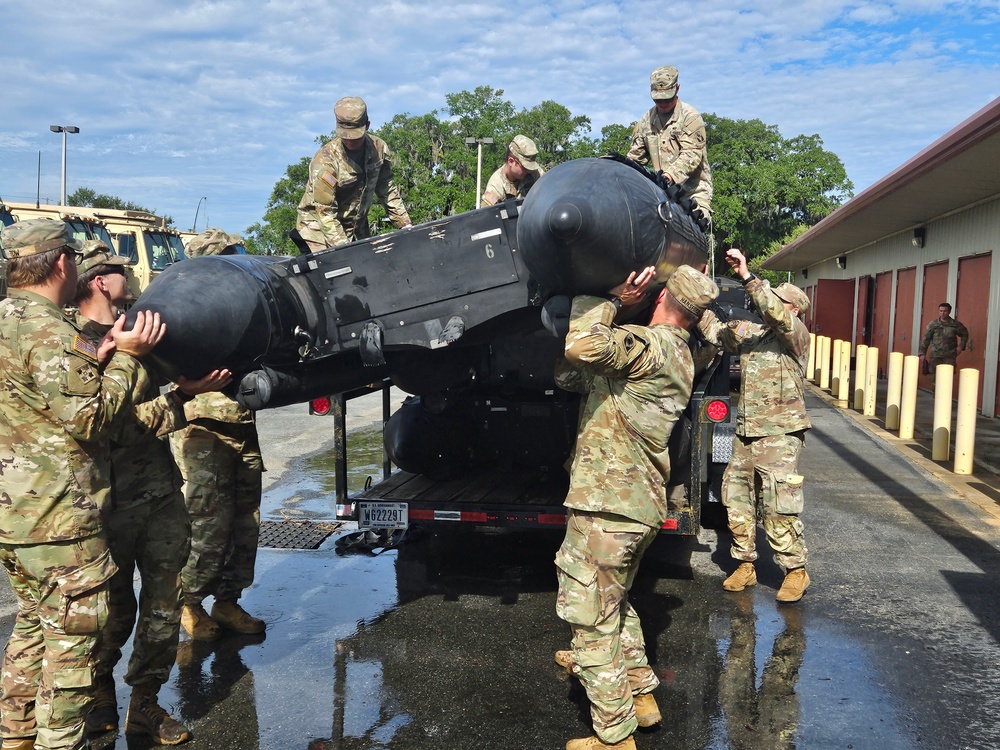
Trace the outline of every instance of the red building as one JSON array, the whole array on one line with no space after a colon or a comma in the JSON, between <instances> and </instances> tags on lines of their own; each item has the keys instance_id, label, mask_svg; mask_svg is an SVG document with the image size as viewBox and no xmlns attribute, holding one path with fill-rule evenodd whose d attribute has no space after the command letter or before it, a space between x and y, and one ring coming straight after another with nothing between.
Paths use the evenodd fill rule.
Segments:
<instances>
[{"instance_id":1,"label":"red building","mask_svg":"<svg viewBox=\"0 0 1000 750\"><path fill-rule=\"evenodd\" d=\"M879 348L880 369L885 370L889 351L916 354L924 328L936 315L940 302L951 302L954 316L969 328L971 349L958 358L957 367L980 370L980 406L984 416L1000 415L998 364L1000 357L1000 102L999 98L842 206L765 262L764 268L795 272L795 283L805 289L814 303L807 322L814 333L840 339ZM921 386L930 387L930 376L921 376Z\"/></svg>"}]
</instances>

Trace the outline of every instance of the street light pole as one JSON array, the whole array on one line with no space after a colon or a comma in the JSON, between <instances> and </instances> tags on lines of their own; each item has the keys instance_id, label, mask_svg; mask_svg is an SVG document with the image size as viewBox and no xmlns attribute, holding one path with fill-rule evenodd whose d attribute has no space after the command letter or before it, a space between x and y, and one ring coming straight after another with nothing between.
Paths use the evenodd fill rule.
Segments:
<instances>
[{"instance_id":1,"label":"street light pole","mask_svg":"<svg viewBox=\"0 0 1000 750\"><path fill-rule=\"evenodd\" d=\"M207 201L207 197L201 197L198 203L196 208L196 212L194 220L191 231L194 232L196 231L198 216L202 202Z\"/></svg>"},{"instance_id":2,"label":"street light pole","mask_svg":"<svg viewBox=\"0 0 1000 750\"><path fill-rule=\"evenodd\" d=\"M474 143L477 144L477 172L476 195L476 208L481 208L481 197L482 193L481 184L482 162L482 148L483 144L492 144L495 140L491 137L466 137L465 142L470 145Z\"/></svg>"},{"instance_id":3,"label":"street light pole","mask_svg":"<svg viewBox=\"0 0 1000 750\"><path fill-rule=\"evenodd\" d=\"M62 165L61 188L61 201L60 205L64 206L67 205L66 183L67 167L67 134L71 133L75 134L80 132L79 128L75 126L68 126L52 125L49 130L56 133L62 133Z\"/></svg>"}]
</instances>

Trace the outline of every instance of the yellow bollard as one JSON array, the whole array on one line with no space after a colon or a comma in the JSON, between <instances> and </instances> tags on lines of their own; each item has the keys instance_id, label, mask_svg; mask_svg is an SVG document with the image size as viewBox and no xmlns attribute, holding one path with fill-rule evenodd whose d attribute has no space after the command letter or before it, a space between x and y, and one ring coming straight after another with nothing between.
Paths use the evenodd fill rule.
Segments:
<instances>
[{"instance_id":1,"label":"yellow bollard","mask_svg":"<svg viewBox=\"0 0 1000 750\"><path fill-rule=\"evenodd\" d=\"M902 352L891 352L889 356L887 375L887 394L885 418L885 427L891 431L899 428L900 405L904 356Z\"/></svg>"},{"instance_id":2,"label":"yellow bollard","mask_svg":"<svg viewBox=\"0 0 1000 750\"><path fill-rule=\"evenodd\" d=\"M817 337L815 333L810 333L810 344L808 356L808 361L806 371L806 376L808 380L815 381L815 369L816 353Z\"/></svg>"},{"instance_id":3,"label":"yellow bollard","mask_svg":"<svg viewBox=\"0 0 1000 750\"><path fill-rule=\"evenodd\" d=\"M955 455L954 470L956 474L969 475L973 473L973 458L975 439L975 432L977 417L977 405L979 371L973 368L964 368L959 371L958 401L955 440Z\"/></svg>"},{"instance_id":4,"label":"yellow bollard","mask_svg":"<svg viewBox=\"0 0 1000 750\"><path fill-rule=\"evenodd\" d=\"M830 379L830 355L831 341L830 337L824 336L821 339L821 344L819 349L820 359L819 368L820 374L819 381L819 385L821 389L825 390L829 389Z\"/></svg>"},{"instance_id":5,"label":"yellow bollard","mask_svg":"<svg viewBox=\"0 0 1000 750\"><path fill-rule=\"evenodd\" d=\"M838 402L838 406L845 408L849 406L850 388L850 371L851 343L848 341L841 342L842 349L840 361L840 371L837 396Z\"/></svg>"},{"instance_id":6,"label":"yellow bollard","mask_svg":"<svg viewBox=\"0 0 1000 750\"><path fill-rule=\"evenodd\" d=\"M947 461L950 456L950 448L952 417L952 403L954 372L954 365L942 364L936 367L935 376L934 417L932 439L932 460L939 461Z\"/></svg>"},{"instance_id":7,"label":"yellow bollard","mask_svg":"<svg viewBox=\"0 0 1000 750\"><path fill-rule=\"evenodd\" d=\"M856 360L854 384L853 408L859 410L863 410L864 383L866 375L866 364L868 345L857 345L856 352Z\"/></svg>"},{"instance_id":8,"label":"yellow bollard","mask_svg":"<svg viewBox=\"0 0 1000 750\"><path fill-rule=\"evenodd\" d=\"M900 439L913 439L914 432L917 386L919 374L919 357L915 355L910 355L904 357L901 397L899 435Z\"/></svg>"},{"instance_id":9,"label":"yellow bollard","mask_svg":"<svg viewBox=\"0 0 1000 750\"><path fill-rule=\"evenodd\" d=\"M874 347L869 347L866 356L866 365L864 387L864 401L863 416L874 416L876 412L877 378L878 370L878 349Z\"/></svg>"},{"instance_id":10,"label":"yellow bollard","mask_svg":"<svg viewBox=\"0 0 1000 750\"><path fill-rule=\"evenodd\" d=\"M830 384L830 394L836 397L839 391L840 371L840 361L842 353L842 340L833 340L832 347L832 362Z\"/></svg>"}]
</instances>

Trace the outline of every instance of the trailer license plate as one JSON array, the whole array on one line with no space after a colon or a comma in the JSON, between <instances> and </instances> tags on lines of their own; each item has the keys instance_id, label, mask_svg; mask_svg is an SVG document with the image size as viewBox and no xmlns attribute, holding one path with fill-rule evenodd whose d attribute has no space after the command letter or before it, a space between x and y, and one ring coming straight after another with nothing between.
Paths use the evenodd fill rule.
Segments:
<instances>
[{"instance_id":1,"label":"trailer license plate","mask_svg":"<svg viewBox=\"0 0 1000 750\"><path fill-rule=\"evenodd\" d=\"M392 503L388 502L361 502L359 510L359 528L392 529L404 529L408 527L408 504L403 502Z\"/></svg>"}]
</instances>

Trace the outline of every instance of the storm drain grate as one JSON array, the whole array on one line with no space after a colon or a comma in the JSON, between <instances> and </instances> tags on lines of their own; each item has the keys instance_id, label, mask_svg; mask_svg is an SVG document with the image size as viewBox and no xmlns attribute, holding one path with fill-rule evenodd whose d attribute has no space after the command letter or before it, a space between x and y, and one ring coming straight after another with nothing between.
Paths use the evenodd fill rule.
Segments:
<instances>
[{"instance_id":1,"label":"storm drain grate","mask_svg":"<svg viewBox=\"0 0 1000 750\"><path fill-rule=\"evenodd\" d=\"M322 543L327 538L343 524L335 522L291 521L263 521L260 525L260 531L258 543L258 547L264 547L288 549L317 549Z\"/></svg>"}]
</instances>

